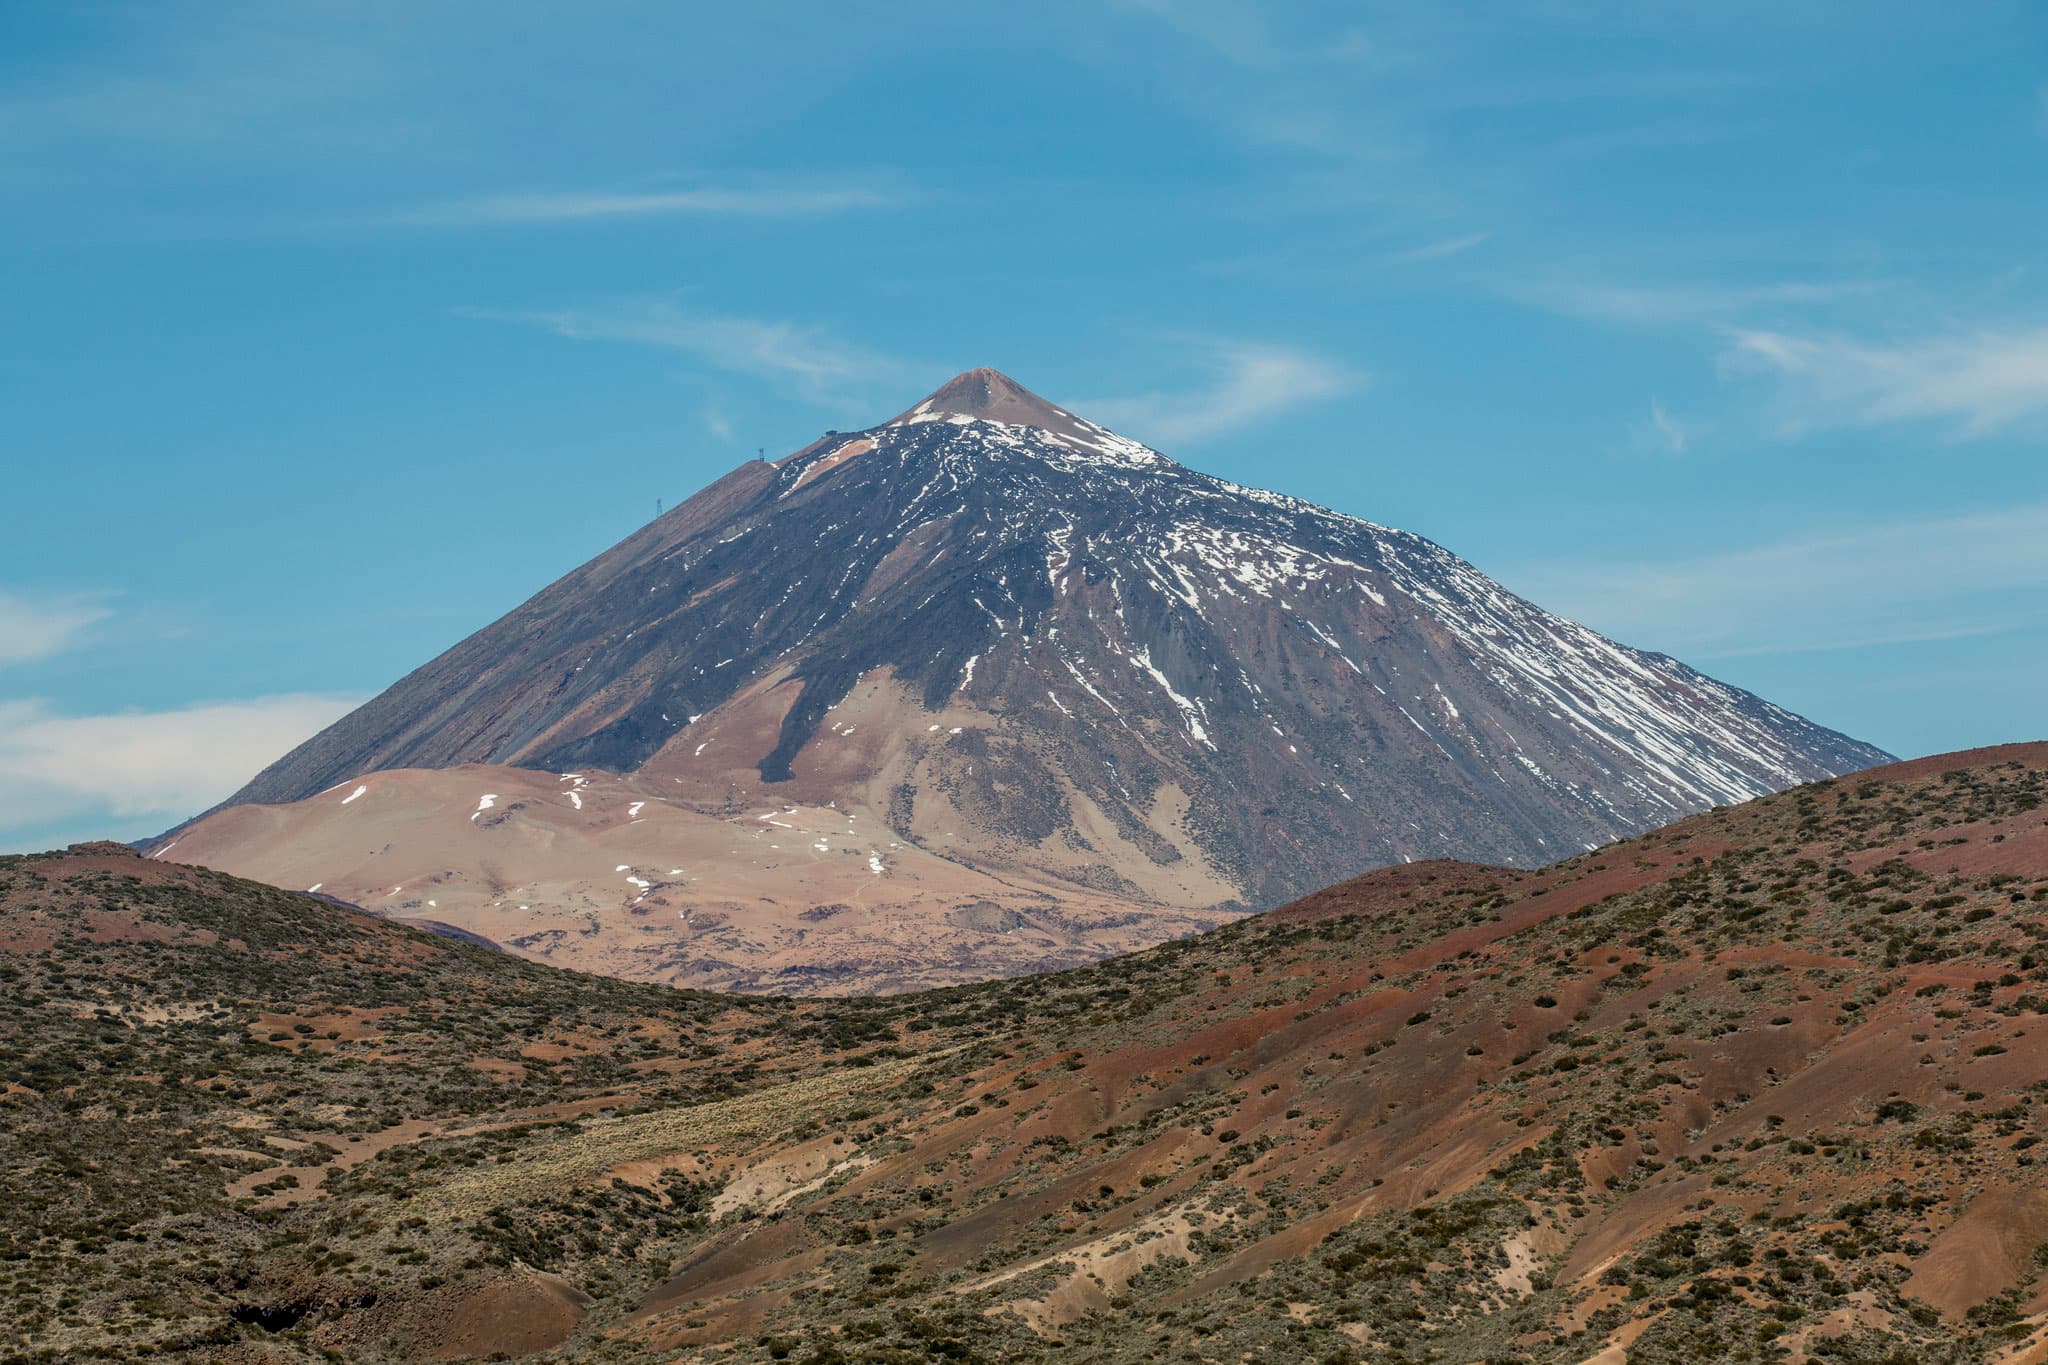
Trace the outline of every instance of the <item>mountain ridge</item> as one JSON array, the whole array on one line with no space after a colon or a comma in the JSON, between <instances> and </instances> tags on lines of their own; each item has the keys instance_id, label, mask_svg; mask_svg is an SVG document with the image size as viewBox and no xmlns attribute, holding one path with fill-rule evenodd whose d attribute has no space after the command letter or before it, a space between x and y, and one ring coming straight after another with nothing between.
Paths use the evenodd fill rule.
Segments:
<instances>
[{"instance_id":1,"label":"mountain ridge","mask_svg":"<svg viewBox=\"0 0 2048 1365\"><path fill-rule=\"evenodd\" d=\"M863 432L839 433L774 465L755 460L742 465L611 550L551 584L504 621L526 625L536 607L567 592L598 586L723 524L779 481L785 498L815 479L841 471L849 448L867 445L876 433L954 419L1056 431L1050 426L1004 421L997 413L1026 411L1070 423L1080 430L1100 434L1120 462L1155 467L1208 483L1218 490L1295 514L1351 526L1441 551L1423 539L1291 498L1196 475L1152 451L1074 418L995 370L965 371L893 421ZM608 765L621 771L652 755L653 749L628 743L611 749L576 739L537 752L512 736L511 750L461 754L465 761L513 761L539 767L614 760ZM358 755L287 782L278 776L291 762L291 754L236 793L227 804L301 799L336 782L372 769L362 759L384 766L381 755ZM810 735L786 726L780 745L762 760L763 778L772 782L786 777L789 753ZM1011 439L980 443L984 449L1031 452L1028 444ZM1633 650L1644 657L1671 661L1670 656ZM1865 748L1873 759L1890 758L1881 751ZM1716 794L1739 798L1740 792L1724 790ZM798 715L816 710L816 699Z\"/></svg>"},{"instance_id":2,"label":"mountain ridge","mask_svg":"<svg viewBox=\"0 0 2048 1365\"><path fill-rule=\"evenodd\" d=\"M746 464L431 662L265 770L228 805L300 807L330 787L387 770L483 765L632 781L649 801L765 821L782 805L857 813L877 878L888 879L891 848L1114 900L1116 914L1153 904L1209 912L1264 908L1369 866L1448 856L1533 866L1697 811L1890 757L1654 653L1628 649L1525 601L1428 539L1200 473L1039 398L996 371L968 371L888 424L829 435L780 462ZM280 866L223 836L219 812L178 853L294 884L404 885L366 862ZM798 906L768 911L770 946L734 948L800 964ZM489 901L533 901L516 883L476 903L463 927L488 935ZM313 846L354 846L335 810ZM482 793L527 778L480 776ZM474 887L481 864L447 867ZM760 897L779 900L764 863ZM592 849L590 869L622 862Z\"/></svg>"}]
</instances>

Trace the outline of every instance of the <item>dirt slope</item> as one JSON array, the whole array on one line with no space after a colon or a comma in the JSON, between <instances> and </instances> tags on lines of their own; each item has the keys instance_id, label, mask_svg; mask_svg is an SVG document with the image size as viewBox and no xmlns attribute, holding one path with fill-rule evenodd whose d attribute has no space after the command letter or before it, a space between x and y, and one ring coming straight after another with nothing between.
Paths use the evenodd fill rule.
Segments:
<instances>
[{"instance_id":1,"label":"dirt slope","mask_svg":"<svg viewBox=\"0 0 2048 1365\"><path fill-rule=\"evenodd\" d=\"M1529 873L1445 863L1389 869L1199 937L1069 972L880 1000L736 1003L572 976L207 874L101 852L0 864L7 1040L29 1058L6 1077L8 1345L233 1342L278 1359L418 1359L452 1345L429 1331L457 1296L506 1295L574 1319L553 1358L625 1360L1307 1360L1588 1362L2029 1360L2048 1339L2048 1213L2037 1176L2048 1060L2048 746L2014 746L1798 788ZM249 1176L325 1168L295 1189ZM223 959L239 974L192 997Z\"/></svg>"},{"instance_id":2,"label":"dirt slope","mask_svg":"<svg viewBox=\"0 0 2048 1365\"><path fill-rule=\"evenodd\" d=\"M931 828L898 832L854 785L815 781L765 790L750 771L683 781L654 772L552 774L505 766L379 772L291 806L233 806L185 830L153 855L334 897L393 918L454 925L527 957L625 978L715 989L813 995L908 990L1086 963L1227 923L1237 913L1217 906L1231 891L1191 858L1162 869L1137 859L1144 886L1053 850L1007 855L972 840L972 827L927 808Z\"/></svg>"}]
</instances>

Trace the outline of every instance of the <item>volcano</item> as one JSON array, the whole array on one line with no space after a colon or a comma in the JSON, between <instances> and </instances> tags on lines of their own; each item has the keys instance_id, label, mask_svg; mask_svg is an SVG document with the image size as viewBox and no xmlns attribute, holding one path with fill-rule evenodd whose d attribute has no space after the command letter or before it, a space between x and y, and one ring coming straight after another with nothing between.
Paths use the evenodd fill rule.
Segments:
<instances>
[{"instance_id":1,"label":"volcano","mask_svg":"<svg viewBox=\"0 0 2048 1365\"><path fill-rule=\"evenodd\" d=\"M227 804L151 850L400 915L450 923L526 953L624 975L738 989L844 991L906 988L1076 963L1211 926L1381 865L1448 857L1533 867L1720 805L1884 762L1890 756L1657 654L1631 649L1531 604L1425 538L1201 474L983 369L963 373L883 426L828 435L784 460L744 464L266 768Z\"/></svg>"}]
</instances>

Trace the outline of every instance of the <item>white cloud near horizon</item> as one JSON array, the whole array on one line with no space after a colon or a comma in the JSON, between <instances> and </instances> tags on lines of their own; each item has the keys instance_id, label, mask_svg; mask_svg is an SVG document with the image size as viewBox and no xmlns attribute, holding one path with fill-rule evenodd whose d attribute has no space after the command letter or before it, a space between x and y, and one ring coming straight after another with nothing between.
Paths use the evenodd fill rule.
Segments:
<instances>
[{"instance_id":1,"label":"white cloud near horizon","mask_svg":"<svg viewBox=\"0 0 2048 1365\"><path fill-rule=\"evenodd\" d=\"M1538 563L1505 576L1514 590L1623 641L1693 660L1801 653L1981 636L2048 625L2048 503L1915 521L1833 529L1813 536L1665 563Z\"/></svg>"},{"instance_id":2,"label":"white cloud near horizon","mask_svg":"<svg viewBox=\"0 0 2048 1365\"><path fill-rule=\"evenodd\" d=\"M111 615L111 610L93 595L68 593L38 599L0 588L0 666L31 662L55 655L75 646L86 629Z\"/></svg>"},{"instance_id":3,"label":"white cloud near horizon","mask_svg":"<svg viewBox=\"0 0 2048 1365\"><path fill-rule=\"evenodd\" d=\"M110 826L149 815L169 824L217 804L272 761L361 703L362 698L309 694L283 694L242 700L201 703L169 710L67 716L41 700L0 701L0 847L11 845L10 829L104 818Z\"/></svg>"},{"instance_id":4,"label":"white cloud near horizon","mask_svg":"<svg viewBox=\"0 0 2048 1365\"><path fill-rule=\"evenodd\" d=\"M1781 423L1792 432L1828 427L1868 427L1901 422L1943 422L1960 438L1979 437L2048 416L2048 326L2014 330L1980 329L1900 341L1872 342L1838 333L1803 334L1759 328L1734 330L1721 360L1724 375L1769 377L1781 385Z\"/></svg>"},{"instance_id":5,"label":"white cloud near horizon","mask_svg":"<svg viewBox=\"0 0 2048 1365\"><path fill-rule=\"evenodd\" d=\"M1335 398L1365 385L1367 378L1327 358L1296 348L1262 343L1220 342L1207 345L1210 381L1199 388L1094 399L1077 405L1075 410L1150 445L1196 444L1309 403Z\"/></svg>"},{"instance_id":6,"label":"white cloud near horizon","mask_svg":"<svg viewBox=\"0 0 2048 1365\"><path fill-rule=\"evenodd\" d=\"M513 193L452 200L394 214L382 221L421 226L467 226L565 223L620 218L680 216L792 218L832 215L860 209L887 207L900 201L895 195L864 188L772 188L702 187L662 192Z\"/></svg>"}]
</instances>

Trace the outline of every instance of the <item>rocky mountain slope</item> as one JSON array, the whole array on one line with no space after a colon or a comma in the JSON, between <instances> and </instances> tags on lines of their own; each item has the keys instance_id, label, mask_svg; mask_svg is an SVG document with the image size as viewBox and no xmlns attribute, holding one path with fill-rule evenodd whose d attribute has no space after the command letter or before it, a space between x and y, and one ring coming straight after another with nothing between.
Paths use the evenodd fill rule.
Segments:
<instances>
[{"instance_id":1,"label":"rocky mountain slope","mask_svg":"<svg viewBox=\"0 0 2048 1365\"><path fill-rule=\"evenodd\" d=\"M217 874L145 860L109 846L0 862L0 1357L378 1362L551 1352L549 1360L1473 1361L1605 1365L1703 1361L2036 1362L2048 1353L2048 1203L2036 1165L2048 1124L2048 1055L2033 1044L2048 1007L2048 744L1911 762L1757 800L1531 872L1442 861L1387 869L1209 934L1073 971L886 999L805 1002L711 997L563 973Z\"/></svg>"},{"instance_id":2,"label":"rocky mountain slope","mask_svg":"<svg viewBox=\"0 0 2048 1365\"><path fill-rule=\"evenodd\" d=\"M1149 919L1162 907L1216 914L1264 907L1371 866L1448 856L1533 866L1673 819L1887 757L1669 659L1620 646L1515 596L1426 539L1214 479L1049 404L993 371L963 374L892 423L833 434L777 464L750 463L455 647L258 775L230 804L238 809L181 832L175 855L294 886L317 883L382 911L433 910L505 942L550 929L496 923L508 905L544 906L565 944L604 937L604 958L635 975L729 985L772 985L782 967L823 968L854 987L904 979L911 960L811 932L793 917L820 906L720 833L667 859L680 899L741 927L723 942L697 942L677 912L650 938L621 914L650 874L554 818L543 833L493 820L496 846L469 839L479 801L519 778L478 771L456 784L409 778L408 817L461 846L438 867L392 869L347 803L366 774L466 765L626 780L633 818L736 820L752 829L782 807L827 808L853 816L860 837L824 852L874 865L862 905L903 909L891 881L914 857L904 849L1013 887L937 888L913 920L985 903L997 931L948 926L947 956L1004 955L988 941L1012 916L1075 900L1096 920ZM600 907L564 904L545 882L604 884ZM1059 935L1047 963L1129 945ZM499 864L544 843L553 862L501 876ZM527 819L572 804L573 787L525 803ZM1185 912L1156 921L1151 939L1188 927Z\"/></svg>"},{"instance_id":3,"label":"rocky mountain slope","mask_svg":"<svg viewBox=\"0 0 2048 1365\"><path fill-rule=\"evenodd\" d=\"M1151 869L1139 891L1071 880L1022 865L993 867L970 858L944 828L906 839L871 804L820 795L806 801L742 786L692 792L644 774L557 773L468 764L454 769L380 771L305 803L230 808L179 834L158 856L236 870L284 886L331 895L393 917L455 924L525 956L609 974L717 989L815 994L908 990L1084 963L1225 923L1236 916L1211 906L1223 891L1185 878L1186 866Z\"/></svg>"}]
</instances>

